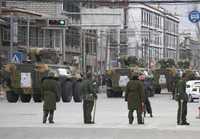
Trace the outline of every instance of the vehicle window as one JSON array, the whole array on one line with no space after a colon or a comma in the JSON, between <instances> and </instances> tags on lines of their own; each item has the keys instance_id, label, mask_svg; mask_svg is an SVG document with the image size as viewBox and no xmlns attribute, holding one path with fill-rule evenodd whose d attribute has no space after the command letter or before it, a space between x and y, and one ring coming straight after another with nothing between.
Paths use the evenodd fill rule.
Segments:
<instances>
[{"instance_id":1,"label":"vehicle window","mask_svg":"<svg viewBox=\"0 0 200 139\"><path fill-rule=\"evenodd\" d=\"M66 75L70 74L70 71L66 69L62 68L59 68L58 71L60 75Z\"/></svg>"},{"instance_id":2,"label":"vehicle window","mask_svg":"<svg viewBox=\"0 0 200 139\"><path fill-rule=\"evenodd\" d=\"M186 85L186 88L190 88L190 85Z\"/></svg>"},{"instance_id":3,"label":"vehicle window","mask_svg":"<svg viewBox=\"0 0 200 139\"><path fill-rule=\"evenodd\" d=\"M197 88L194 88L191 90L197 92Z\"/></svg>"}]
</instances>

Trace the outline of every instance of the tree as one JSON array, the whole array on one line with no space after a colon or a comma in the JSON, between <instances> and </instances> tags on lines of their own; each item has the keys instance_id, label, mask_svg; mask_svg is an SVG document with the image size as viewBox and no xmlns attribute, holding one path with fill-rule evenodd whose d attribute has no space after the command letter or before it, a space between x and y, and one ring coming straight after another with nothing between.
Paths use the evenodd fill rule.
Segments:
<instances>
[{"instance_id":1,"label":"tree","mask_svg":"<svg viewBox=\"0 0 200 139\"><path fill-rule=\"evenodd\" d=\"M138 65L138 61L136 57L134 56L129 56L127 60L127 62L129 66Z\"/></svg>"},{"instance_id":2,"label":"tree","mask_svg":"<svg viewBox=\"0 0 200 139\"><path fill-rule=\"evenodd\" d=\"M184 69L188 69L190 66L190 62L188 61L178 61L178 63L177 63L179 68Z\"/></svg>"},{"instance_id":3,"label":"tree","mask_svg":"<svg viewBox=\"0 0 200 139\"><path fill-rule=\"evenodd\" d=\"M167 65L165 60L163 59L161 60L160 60L156 63L160 64L160 68L163 69L167 68Z\"/></svg>"},{"instance_id":4,"label":"tree","mask_svg":"<svg viewBox=\"0 0 200 139\"><path fill-rule=\"evenodd\" d=\"M167 67L169 68L170 67L171 68L175 66L176 66L174 59L168 59L166 62Z\"/></svg>"}]
</instances>

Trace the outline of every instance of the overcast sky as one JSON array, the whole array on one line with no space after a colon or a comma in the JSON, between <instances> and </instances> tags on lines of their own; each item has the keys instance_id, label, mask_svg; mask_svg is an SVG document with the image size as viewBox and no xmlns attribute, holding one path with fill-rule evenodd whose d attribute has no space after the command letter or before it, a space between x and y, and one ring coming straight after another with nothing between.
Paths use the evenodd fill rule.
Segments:
<instances>
[{"instance_id":1,"label":"overcast sky","mask_svg":"<svg viewBox=\"0 0 200 139\"><path fill-rule=\"evenodd\" d=\"M196 29L195 24L190 22L188 18L189 13L193 10L196 9L200 12L200 4L174 4L176 5L172 4L174 5L160 5L169 11L171 12L169 13L176 13L178 16L180 20L179 30L181 34L182 31L183 33L183 31L192 33L193 36L196 37Z\"/></svg>"}]
</instances>

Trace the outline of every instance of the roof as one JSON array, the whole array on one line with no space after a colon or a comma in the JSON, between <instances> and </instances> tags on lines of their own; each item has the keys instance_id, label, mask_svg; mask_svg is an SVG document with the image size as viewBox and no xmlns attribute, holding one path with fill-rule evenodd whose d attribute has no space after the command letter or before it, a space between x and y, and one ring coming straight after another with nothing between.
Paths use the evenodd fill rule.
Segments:
<instances>
[{"instance_id":1,"label":"roof","mask_svg":"<svg viewBox=\"0 0 200 139\"><path fill-rule=\"evenodd\" d=\"M2 10L0 15L6 16L7 15L19 15L17 16L23 15L27 15L40 17L44 15L43 14L36 12L20 8L14 7L2 7L1 10Z\"/></svg>"}]
</instances>

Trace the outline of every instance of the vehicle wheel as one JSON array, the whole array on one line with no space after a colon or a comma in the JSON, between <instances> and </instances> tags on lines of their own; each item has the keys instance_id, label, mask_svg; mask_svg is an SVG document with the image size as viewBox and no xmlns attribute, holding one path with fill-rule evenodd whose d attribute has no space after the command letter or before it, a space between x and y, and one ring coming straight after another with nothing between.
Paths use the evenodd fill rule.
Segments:
<instances>
[{"instance_id":1,"label":"vehicle wheel","mask_svg":"<svg viewBox=\"0 0 200 139\"><path fill-rule=\"evenodd\" d=\"M113 91L111 90L107 90L106 93L108 98L111 97L113 97Z\"/></svg>"},{"instance_id":2,"label":"vehicle wheel","mask_svg":"<svg viewBox=\"0 0 200 139\"><path fill-rule=\"evenodd\" d=\"M73 90L73 96L74 102L81 102L82 101L81 90L81 81L77 81L74 83Z\"/></svg>"},{"instance_id":3,"label":"vehicle wheel","mask_svg":"<svg viewBox=\"0 0 200 139\"><path fill-rule=\"evenodd\" d=\"M19 97L19 96L16 92L12 91L7 91L6 93L7 101L12 103L16 103Z\"/></svg>"},{"instance_id":4,"label":"vehicle wheel","mask_svg":"<svg viewBox=\"0 0 200 139\"><path fill-rule=\"evenodd\" d=\"M192 95L189 95L189 102L193 102L193 100Z\"/></svg>"},{"instance_id":5,"label":"vehicle wheel","mask_svg":"<svg viewBox=\"0 0 200 139\"><path fill-rule=\"evenodd\" d=\"M117 97L122 97L123 91L119 91L115 92L114 96Z\"/></svg>"},{"instance_id":6,"label":"vehicle wheel","mask_svg":"<svg viewBox=\"0 0 200 139\"><path fill-rule=\"evenodd\" d=\"M153 97L154 95L154 90L150 89L152 90L149 90L149 97Z\"/></svg>"},{"instance_id":7,"label":"vehicle wheel","mask_svg":"<svg viewBox=\"0 0 200 139\"><path fill-rule=\"evenodd\" d=\"M23 103L27 103L30 102L31 98L31 95L29 94L25 94L21 93L20 96L20 98Z\"/></svg>"},{"instance_id":8,"label":"vehicle wheel","mask_svg":"<svg viewBox=\"0 0 200 139\"><path fill-rule=\"evenodd\" d=\"M61 90L62 94L62 98L63 102L70 102L72 98L73 88L73 86L71 85L73 85L71 81L66 81L62 83L62 92Z\"/></svg>"},{"instance_id":9,"label":"vehicle wheel","mask_svg":"<svg viewBox=\"0 0 200 139\"><path fill-rule=\"evenodd\" d=\"M42 102L41 95L40 93L35 93L34 92L33 97L34 102L39 103L37 102Z\"/></svg>"}]
</instances>

